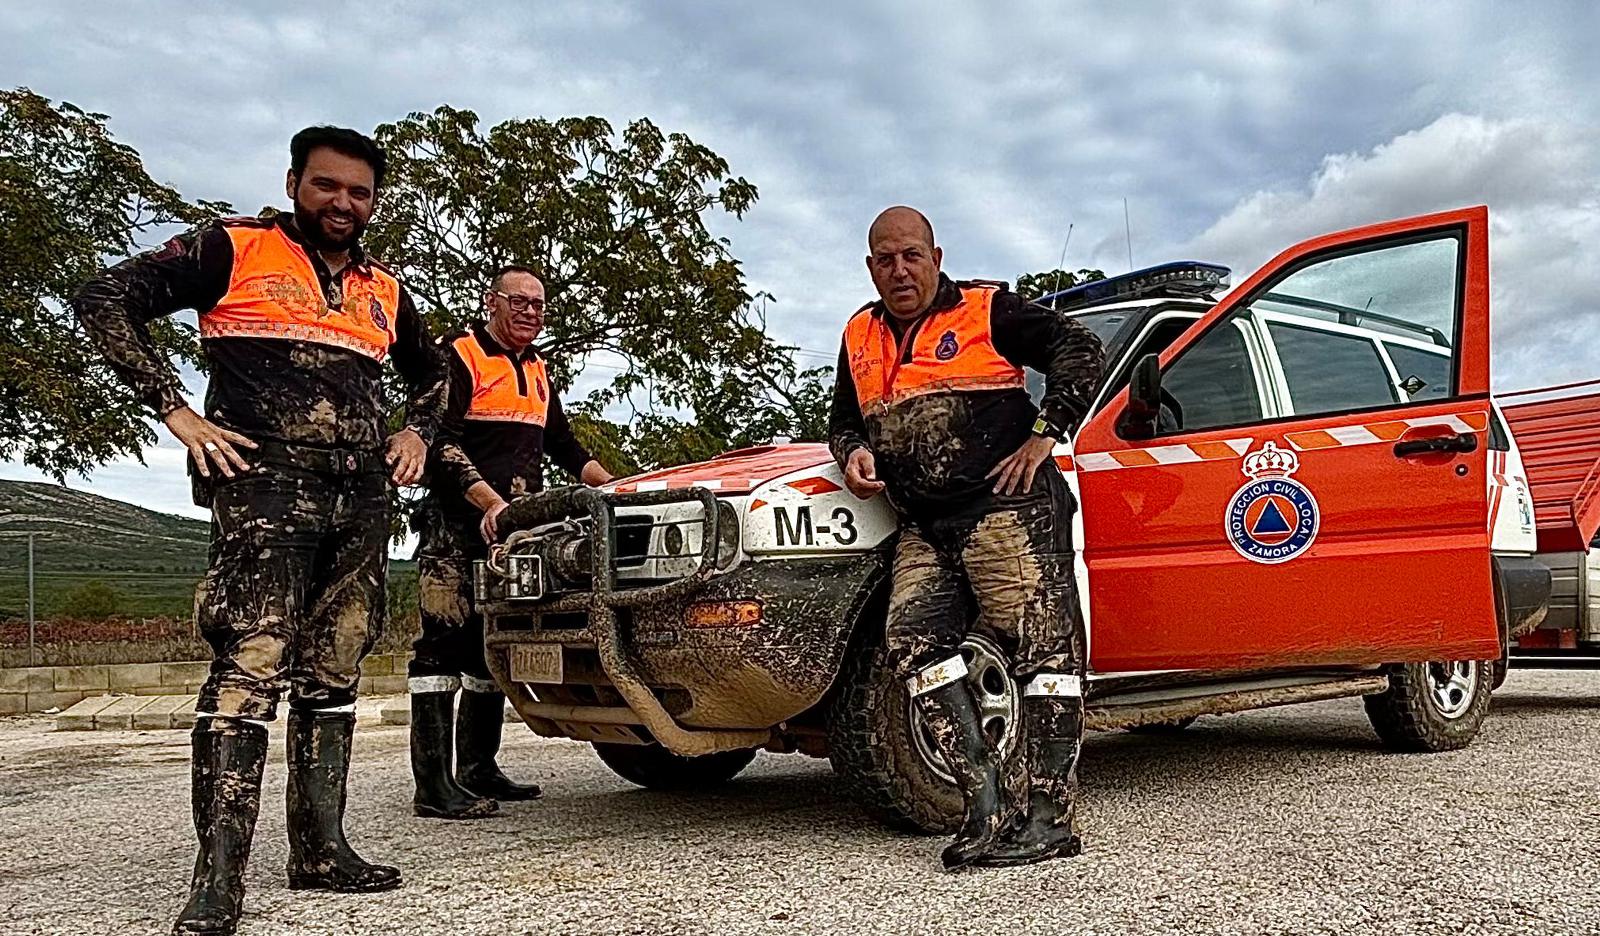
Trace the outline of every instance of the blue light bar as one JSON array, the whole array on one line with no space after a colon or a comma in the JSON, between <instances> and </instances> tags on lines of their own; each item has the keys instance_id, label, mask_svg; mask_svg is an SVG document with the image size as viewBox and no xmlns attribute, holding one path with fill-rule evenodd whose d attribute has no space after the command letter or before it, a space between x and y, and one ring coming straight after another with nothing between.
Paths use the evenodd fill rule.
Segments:
<instances>
[{"instance_id":1,"label":"blue light bar","mask_svg":"<svg viewBox=\"0 0 1600 936\"><path fill-rule=\"evenodd\" d=\"M1062 310L1150 296L1171 296L1212 298L1213 292L1228 288L1231 271L1228 267L1196 261L1177 261L1151 267L1104 279L1091 281L1039 298L1038 303L1058 310Z\"/></svg>"}]
</instances>

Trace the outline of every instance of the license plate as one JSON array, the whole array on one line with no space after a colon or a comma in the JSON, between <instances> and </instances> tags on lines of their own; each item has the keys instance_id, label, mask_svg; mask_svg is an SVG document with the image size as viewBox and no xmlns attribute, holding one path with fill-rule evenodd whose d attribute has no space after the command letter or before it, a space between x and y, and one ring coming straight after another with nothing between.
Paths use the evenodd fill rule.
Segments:
<instances>
[{"instance_id":1,"label":"license plate","mask_svg":"<svg viewBox=\"0 0 1600 936\"><path fill-rule=\"evenodd\" d=\"M511 648L510 667L512 680L518 682L548 684L561 684L563 680L563 662L562 649L559 645L543 644L516 645Z\"/></svg>"}]
</instances>

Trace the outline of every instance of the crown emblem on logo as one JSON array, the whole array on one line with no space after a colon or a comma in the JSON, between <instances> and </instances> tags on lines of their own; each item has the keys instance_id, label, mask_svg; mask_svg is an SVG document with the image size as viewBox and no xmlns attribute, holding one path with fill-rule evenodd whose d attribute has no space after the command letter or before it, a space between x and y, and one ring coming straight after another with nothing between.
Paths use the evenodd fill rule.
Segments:
<instances>
[{"instance_id":1,"label":"crown emblem on logo","mask_svg":"<svg viewBox=\"0 0 1600 936\"><path fill-rule=\"evenodd\" d=\"M1253 480L1266 476L1273 477L1286 477L1298 470L1299 464L1297 455L1292 451L1279 449L1274 442L1267 441L1261 450L1248 455L1243 459L1242 472Z\"/></svg>"}]
</instances>

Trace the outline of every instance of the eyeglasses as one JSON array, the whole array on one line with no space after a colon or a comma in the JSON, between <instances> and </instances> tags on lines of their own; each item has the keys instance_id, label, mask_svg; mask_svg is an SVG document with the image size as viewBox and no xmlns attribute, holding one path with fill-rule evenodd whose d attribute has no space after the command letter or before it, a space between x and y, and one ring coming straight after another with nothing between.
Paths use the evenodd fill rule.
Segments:
<instances>
[{"instance_id":1,"label":"eyeglasses","mask_svg":"<svg viewBox=\"0 0 1600 936\"><path fill-rule=\"evenodd\" d=\"M546 307L546 303L543 298L531 297L510 294L491 289L492 294L503 298L512 310L519 312L531 309L542 313Z\"/></svg>"}]
</instances>

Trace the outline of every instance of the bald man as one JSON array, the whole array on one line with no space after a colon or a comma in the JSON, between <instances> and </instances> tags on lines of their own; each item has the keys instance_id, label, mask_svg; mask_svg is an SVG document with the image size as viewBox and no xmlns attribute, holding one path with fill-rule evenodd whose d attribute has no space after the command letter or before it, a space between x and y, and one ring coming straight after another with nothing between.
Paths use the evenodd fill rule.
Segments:
<instances>
[{"instance_id":1,"label":"bald man","mask_svg":"<svg viewBox=\"0 0 1600 936\"><path fill-rule=\"evenodd\" d=\"M1055 444L1078 427L1100 382L1104 351L1088 328L1018 297L999 282L951 280L941 272L942 256L928 219L913 208L895 207L881 213L870 228L867 265L880 299L859 309L846 325L830 419L830 445L852 493L864 499L885 491L901 518L886 632L886 646L962 791L966 814L954 841L941 855L944 866L1024 864L1079 852L1073 823L1077 759L1082 737L1085 639L1073 578L1071 515L1076 506L1051 456ZM960 647L972 625L1018 639L1015 675L1023 690L1028 802L1025 815L1012 800L999 756L985 733ZM1024 387L1024 367L1043 372L1047 389L1038 408Z\"/></svg>"}]
</instances>

